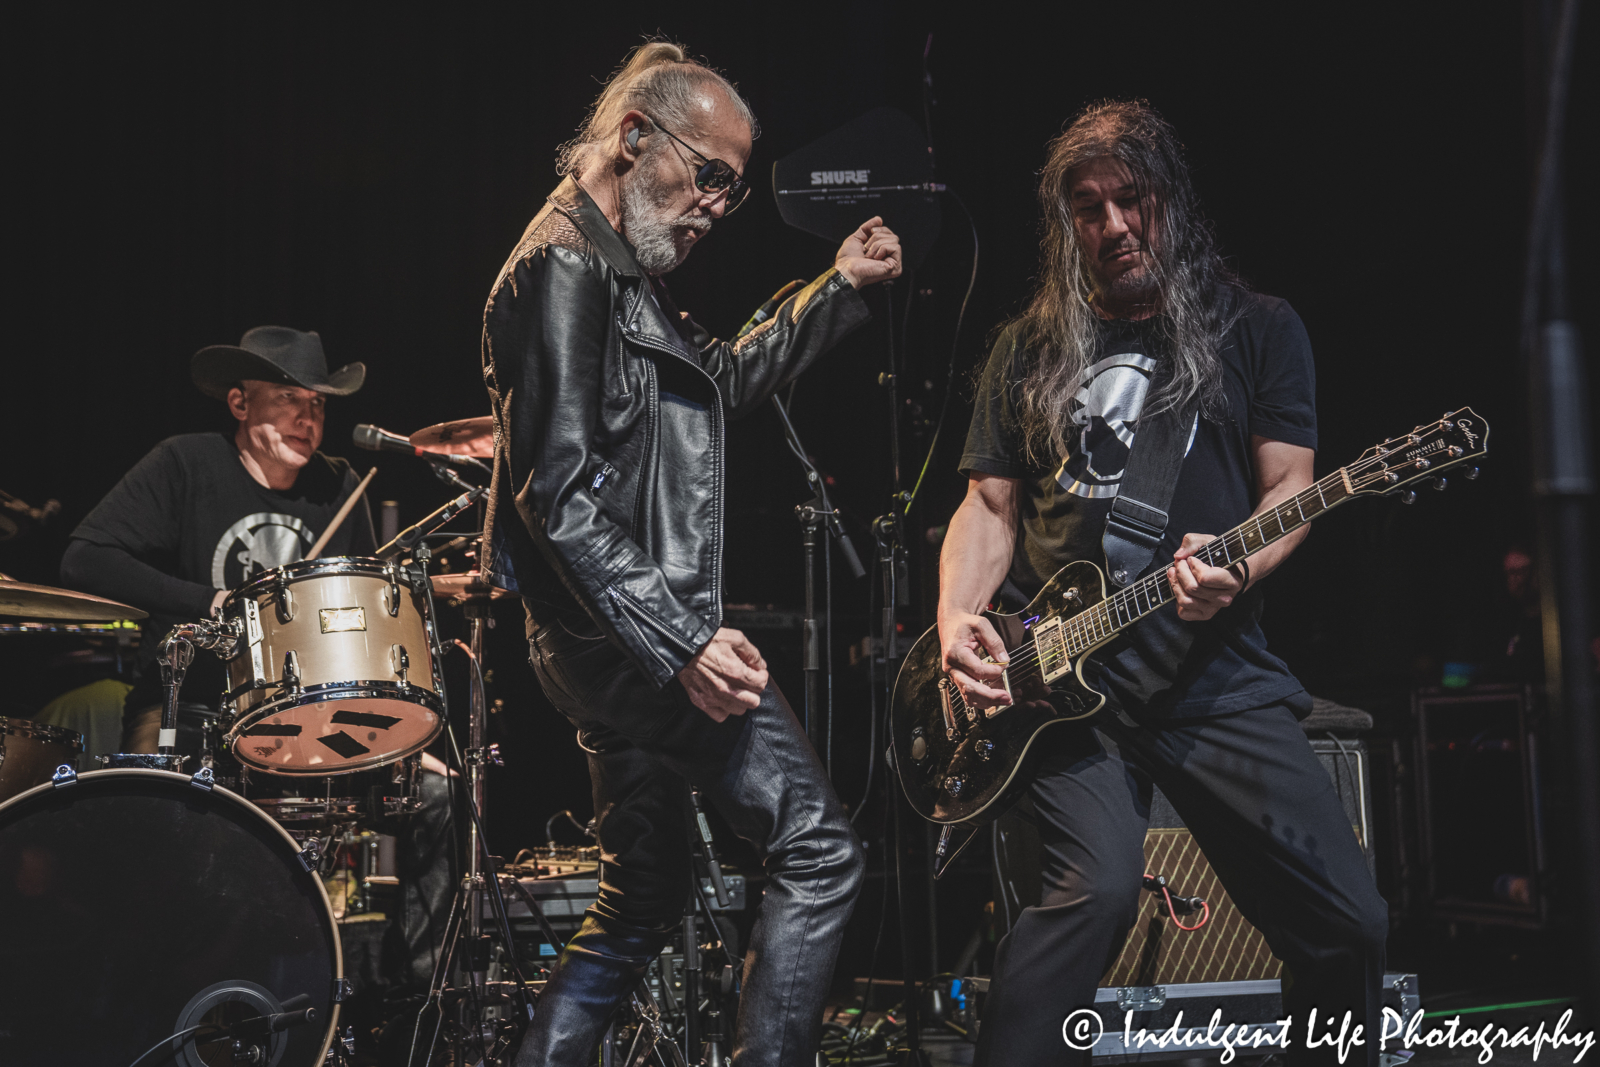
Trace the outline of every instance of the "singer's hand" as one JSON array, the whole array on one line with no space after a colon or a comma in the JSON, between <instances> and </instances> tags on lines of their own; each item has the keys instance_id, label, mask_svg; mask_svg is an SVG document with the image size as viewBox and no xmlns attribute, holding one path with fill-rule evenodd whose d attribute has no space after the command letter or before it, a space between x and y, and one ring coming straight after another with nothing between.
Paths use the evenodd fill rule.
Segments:
<instances>
[{"instance_id":1,"label":"singer's hand","mask_svg":"<svg viewBox=\"0 0 1600 1067\"><path fill-rule=\"evenodd\" d=\"M756 648L741 631L725 627L717 630L711 641L699 651L679 673L678 677L693 703L714 720L722 723L729 715L741 715L758 705L769 678L764 659Z\"/></svg>"},{"instance_id":2,"label":"singer's hand","mask_svg":"<svg viewBox=\"0 0 1600 1067\"><path fill-rule=\"evenodd\" d=\"M901 273L902 252L898 236L884 224L882 218L876 216L863 224L843 242L836 256L834 266L857 289L879 282L897 278Z\"/></svg>"}]
</instances>

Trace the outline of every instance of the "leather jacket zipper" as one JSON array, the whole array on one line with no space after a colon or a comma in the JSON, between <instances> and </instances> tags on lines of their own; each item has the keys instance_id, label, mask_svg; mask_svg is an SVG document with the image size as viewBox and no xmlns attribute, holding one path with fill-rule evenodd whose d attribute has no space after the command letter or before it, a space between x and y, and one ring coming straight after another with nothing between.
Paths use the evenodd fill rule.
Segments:
<instances>
[{"instance_id":1,"label":"leather jacket zipper","mask_svg":"<svg viewBox=\"0 0 1600 1067\"><path fill-rule=\"evenodd\" d=\"M617 608L619 613L633 631L635 638L669 674L675 674L672 667L645 637L630 611L628 602L613 589L608 587L607 592Z\"/></svg>"},{"instance_id":2,"label":"leather jacket zipper","mask_svg":"<svg viewBox=\"0 0 1600 1067\"><path fill-rule=\"evenodd\" d=\"M636 616L679 648L693 656L696 651L685 640L628 595L612 586L607 588L608 593L624 614L630 614L630 618Z\"/></svg>"},{"instance_id":3,"label":"leather jacket zipper","mask_svg":"<svg viewBox=\"0 0 1600 1067\"><path fill-rule=\"evenodd\" d=\"M598 492L610 476L618 473L617 469L609 463L605 463L602 468L596 475L592 481L591 488L591 492Z\"/></svg>"}]
</instances>

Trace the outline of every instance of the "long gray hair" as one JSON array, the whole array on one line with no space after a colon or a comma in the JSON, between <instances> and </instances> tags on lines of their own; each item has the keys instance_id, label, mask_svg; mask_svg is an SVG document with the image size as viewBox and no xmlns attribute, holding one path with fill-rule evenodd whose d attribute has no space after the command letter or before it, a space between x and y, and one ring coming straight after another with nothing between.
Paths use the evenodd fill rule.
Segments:
<instances>
[{"instance_id":1,"label":"long gray hair","mask_svg":"<svg viewBox=\"0 0 1600 1067\"><path fill-rule=\"evenodd\" d=\"M1098 317L1092 306L1093 278L1074 226L1069 184L1073 170L1097 158L1110 157L1122 162L1132 173L1159 298L1153 342L1159 365L1141 416L1179 407L1198 395L1202 414L1218 421L1228 412L1216 355L1233 320L1224 285L1238 281L1219 257L1210 225L1201 213L1174 129L1143 101L1104 101L1089 106L1052 142L1037 190L1046 223L1038 285L1026 309L1013 323L1018 342L1029 355L1018 390L1020 427L1029 459L1047 466L1069 453L1068 403L1096 356Z\"/></svg>"},{"instance_id":2,"label":"long gray hair","mask_svg":"<svg viewBox=\"0 0 1600 1067\"><path fill-rule=\"evenodd\" d=\"M636 109L663 123L677 136L691 136L698 128L699 102L709 88L721 92L750 127L752 140L761 132L752 110L733 84L714 70L689 57L686 46L660 39L647 41L634 49L605 85L575 139L560 148L557 163L558 173L580 175L592 164L605 157L625 113ZM649 150L660 150L666 139L656 139Z\"/></svg>"}]
</instances>

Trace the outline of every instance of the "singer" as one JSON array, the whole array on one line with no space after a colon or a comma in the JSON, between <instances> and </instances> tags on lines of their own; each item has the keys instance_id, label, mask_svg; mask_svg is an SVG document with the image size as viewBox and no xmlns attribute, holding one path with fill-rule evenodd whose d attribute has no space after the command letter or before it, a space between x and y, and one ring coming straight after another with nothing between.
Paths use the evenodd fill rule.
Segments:
<instances>
[{"instance_id":1,"label":"singer","mask_svg":"<svg viewBox=\"0 0 1600 1067\"><path fill-rule=\"evenodd\" d=\"M532 658L545 693L575 726L590 763L603 874L598 900L560 958L515 1062L521 1067L586 1064L615 1007L642 976L682 914L690 883L686 792L691 784L766 858L767 884L745 971L733 1060L742 1065L813 1066L819 1045L820 1014L839 942L863 876L860 846L796 718L769 678L761 653L742 633L722 626L723 420L753 411L870 315L857 289L901 273L900 240L878 219L867 220L840 248L831 269L781 304L772 317L735 342L716 341L676 306L662 281L748 194L745 171L758 126L732 84L669 42L654 41L637 48L601 92L579 136L560 153L563 180L528 227L491 292L485 312L482 360L497 427L490 523L497 525L527 609Z\"/></svg>"}]
</instances>

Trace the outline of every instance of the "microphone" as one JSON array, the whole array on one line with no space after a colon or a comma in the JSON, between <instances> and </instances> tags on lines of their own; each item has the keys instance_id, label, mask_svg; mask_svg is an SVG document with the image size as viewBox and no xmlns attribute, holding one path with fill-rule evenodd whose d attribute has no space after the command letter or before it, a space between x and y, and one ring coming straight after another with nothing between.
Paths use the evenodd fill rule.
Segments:
<instances>
[{"instance_id":1,"label":"microphone","mask_svg":"<svg viewBox=\"0 0 1600 1067\"><path fill-rule=\"evenodd\" d=\"M772 317L781 303L793 292L806 284L805 280L798 279L788 283L763 304L739 330L735 339L745 336L758 326Z\"/></svg>"},{"instance_id":2,"label":"microphone","mask_svg":"<svg viewBox=\"0 0 1600 1067\"><path fill-rule=\"evenodd\" d=\"M447 463L458 466L471 467L487 472L491 469L473 457L431 452L412 445L408 439L371 424L357 424L352 433L352 440L355 446L367 450L396 452L423 458L432 464Z\"/></svg>"},{"instance_id":3,"label":"microphone","mask_svg":"<svg viewBox=\"0 0 1600 1067\"><path fill-rule=\"evenodd\" d=\"M352 439L355 446L363 449L377 451L391 451L411 455L421 455L422 451L411 444L407 438L390 432L371 424L358 424L353 430Z\"/></svg>"}]
</instances>

